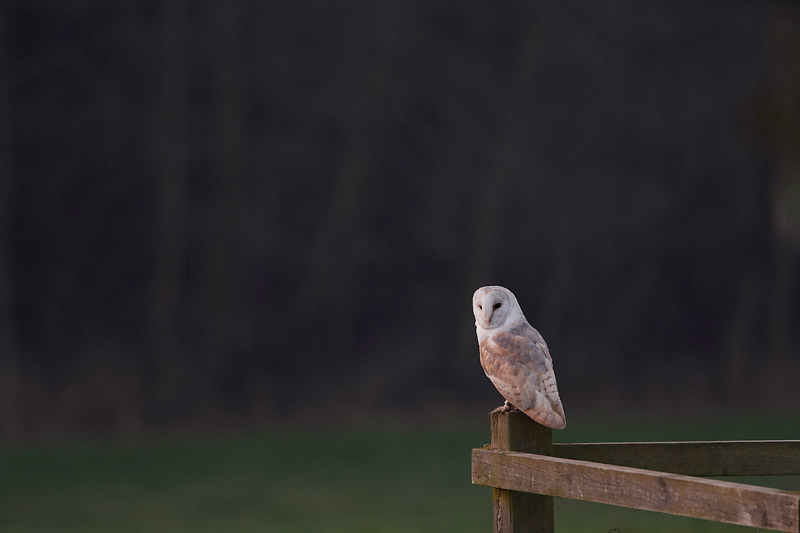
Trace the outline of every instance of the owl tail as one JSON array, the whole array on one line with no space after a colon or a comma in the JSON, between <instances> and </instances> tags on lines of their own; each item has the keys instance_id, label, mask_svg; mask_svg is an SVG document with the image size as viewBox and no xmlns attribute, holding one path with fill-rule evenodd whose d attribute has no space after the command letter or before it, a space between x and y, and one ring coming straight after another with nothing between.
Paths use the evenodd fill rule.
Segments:
<instances>
[{"instance_id":1,"label":"owl tail","mask_svg":"<svg viewBox=\"0 0 800 533\"><path fill-rule=\"evenodd\" d=\"M561 429L565 428L566 424L563 407L559 401L555 405L548 403L542 406L538 405L522 411L535 421L547 427L555 429Z\"/></svg>"}]
</instances>

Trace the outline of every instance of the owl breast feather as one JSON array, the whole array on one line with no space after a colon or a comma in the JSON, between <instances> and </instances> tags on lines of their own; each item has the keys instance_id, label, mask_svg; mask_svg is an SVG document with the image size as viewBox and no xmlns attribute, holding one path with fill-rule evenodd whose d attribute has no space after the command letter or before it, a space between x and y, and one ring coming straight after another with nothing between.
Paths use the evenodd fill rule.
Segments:
<instances>
[{"instance_id":1,"label":"owl breast feather","mask_svg":"<svg viewBox=\"0 0 800 533\"><path fill-rule=\"evenodd\" d=\"M497 332L483 339L480 344L480 357L482 366L487 376L506 400L539 422L552 427L565 427L564 414L558 392L551 360L546 344L539 333L527 323L505 332Z\"/></svg>"}]
</instances>

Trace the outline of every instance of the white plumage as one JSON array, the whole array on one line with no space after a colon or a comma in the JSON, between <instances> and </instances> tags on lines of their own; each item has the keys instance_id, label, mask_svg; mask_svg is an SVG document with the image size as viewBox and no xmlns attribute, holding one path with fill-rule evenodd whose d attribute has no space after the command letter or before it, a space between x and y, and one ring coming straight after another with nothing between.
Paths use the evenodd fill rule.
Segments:
<instances>
[{"instance_id":1,"label":"white plumage","mask_svg":"<svg viewBox=\"0 0 800 533\"><path fill-rule=\"evenodd\" d=\"M503 411L516 408L524 412L535 421L548 427L560 429L567 425L557 386L551 358L547 345L539 332L528 323L513 293L504 287L487 285L476 290L473 296L473 305L481 364L487 376L506 400L506 404L499 409Z\"/></svg>"}]
</instances>

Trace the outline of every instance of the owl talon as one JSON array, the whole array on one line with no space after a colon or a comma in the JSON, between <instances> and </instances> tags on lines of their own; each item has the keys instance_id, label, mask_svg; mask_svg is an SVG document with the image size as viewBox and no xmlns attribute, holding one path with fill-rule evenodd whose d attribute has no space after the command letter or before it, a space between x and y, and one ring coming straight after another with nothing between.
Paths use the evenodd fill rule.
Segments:
<instances>
[{"instance_id":1,"label":"owl talon","mask_svg":"<svg viewBox=\"0 0 800 533\"><path fill-rule=\"evenodd\" d=\"M520 410L512 404L510 404L507 400L503 405L497 408L490 412L490 414L502 414L507 412L516 411Z\"/></svg>"}]
</instances>

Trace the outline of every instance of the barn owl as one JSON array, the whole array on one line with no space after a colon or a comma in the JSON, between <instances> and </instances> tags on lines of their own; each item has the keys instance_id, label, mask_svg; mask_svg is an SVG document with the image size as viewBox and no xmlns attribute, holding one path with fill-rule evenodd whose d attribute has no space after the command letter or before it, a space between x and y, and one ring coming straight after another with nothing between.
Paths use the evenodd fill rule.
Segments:
<instances>
[{"instance_id":1,"label":"barn owl","mask_svg":"<svg viewBox=\"0 0 800 533\"><path fill-rule=\"evenodd\" d=\"M473 308L480 353L480 361L485 373L506 400L505 404L495 411L503 412L514 409L521 410L536 422L551 428L561 429L566 426L564 410L560 400L551 358L547 345L539 332L528 323L513 293L502 286L485 286L476 290L473 296Z\"/></svg>"}]
</instances>

